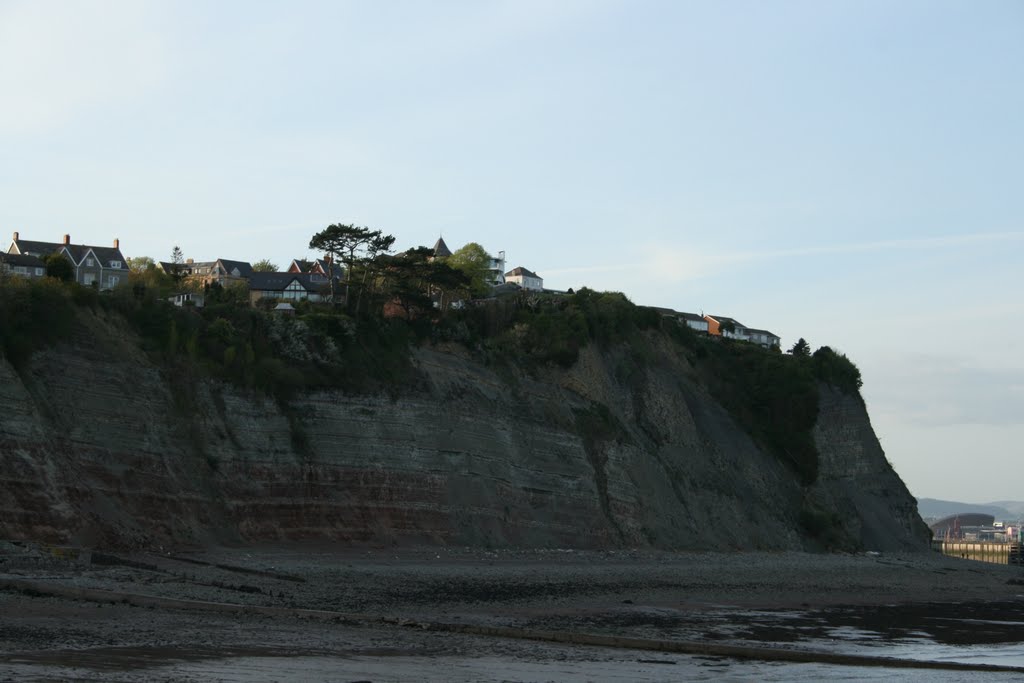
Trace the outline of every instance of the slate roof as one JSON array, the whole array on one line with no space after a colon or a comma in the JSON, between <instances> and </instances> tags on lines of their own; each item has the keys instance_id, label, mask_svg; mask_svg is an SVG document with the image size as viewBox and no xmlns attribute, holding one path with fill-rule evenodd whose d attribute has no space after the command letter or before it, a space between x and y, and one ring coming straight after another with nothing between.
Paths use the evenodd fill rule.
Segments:
<instances>
[{"instance_id":1,"label":"slate roof","mask_svg":"<svg viewBox=\"0 0 1024 683\"><path fill-rule=\"evenodd\" d=\"M0 262L13 266L36 267L46 267L41 259L35 256L26 254L0 254Z\"/></svg>"},{"instance_id":2,"label":"slate roof","mask_svg":"<svg viewBox=\"0 0 1024 683\"><path fill-rule=\"evenodd\" d=\"M344 270L343 266L337 263L332 264L324 259L317 259L316 263L322 270L324 274L331 273L335 278L340 278L343 276Z\"/></svg>"},{"instance_id":3,"label":"slate roof","mask_svg":"<svg viewBox=\"0 0 1024 683\"><path fill-rule=\"evenodd\" d=\"M321 283L314 283L308 273L275 272L271 273L261 272L253 272L249 277L249 289L260 291L284 291L291 282L297 280L306 291L316 293L320 291Z\"/></svg>"},{"instance_id":4,"label":"slate roof","mask_svg":"<svg viewBox=\"0 0 1024 683\"><path fill-rule=\"evenodd\" d=\"M51 243L47 242L24 240L20 239L13 241L11 249L16 249L16 253L43 256L59 251L64 245L61 243Z\"/></svg>"},{"instance_id":5,"label":"slate roof","mask_svg":"<svg viewBox=\"0 0 1024 683\"><path fill-rule=\"evenodd\" d=\"M342 279L344 272L344 268L341 264L335 263L332 265L325 259L319 258L312 261L305 259L294 259L289 268L290 272L308 273L319 272L314 269L318 267L325 276L330 272L335 278ZM292 268L297 268L297 271L291 271Z\"/></svg>"},{"instance_id":6,"label":"slate roof","mask_svg":"<svg viewBox=\"0 0 1024 683\"><path fill-rule=\"evenodd\" d=\"M12 243L11 249L16 249L18 253L42 256L61 251L65 247L76 265L80 265L90 250L100 262L103 268L109 269L113 268L128 271L127 262L119 248L57 243L44 242L18 239ZM109 264L115 261L120 262L120 266L115 268Z\"/></svg>"},{"instance_id":7,"label":"slate roof","mask_svg":"<svg viewBox=\"0 0 1024 683\"><path fill-rule=\"evenodd\" d=\"M675 316L680 314L673 309L662 307L650 306L651 309L665 316Z\"/></svg>"},{"instance_id":8,"label":"slate roof","mask_svg":"<svg viewBox=\"0 0 1024 683\"><path fill-rule=\"evenodd\" d=\"M176 264L172 262L162 262L158 262L158 267L165 273L169 275L173 275L176 267L178 270L178 274L183 277L192 275L195 264L184 263Z\"/></svg>"},{"instance_id":9,"label":"slate roof","mask_svg":"<svg viewBox=\"0 0 1024 683\"><path fill-rule=\"evenodd\" d=\"M732 318L724 316L710 315L706 317L710 317L717 321L721 324L725 324L732 323L736 329L749 329L738 321Z\"/></svg>"},{"instance_id":10,"label":"slate roof","mask_svg":"<svg viewBox=\"0 0 1024 683\"><path fill-rule=\"evenodd\" d=\"M505 272L505 277L516 277L520 276L541 279L539 275L523 267L517 267L512 270L506 273Z\"/></svg>"},{"instance_id":11,"label":"slate roof","mask_svg":"<svg viewBox=\"0 0 1024 683\"><path fill-rule=\"evenodd\" d=\"M452 256L452 253L442 238L439 238L433 248L434 256L440 258Z\"/></svg>"},{"instance_id":12,"label":"slate roof","mask_svg":"<svg viewBox=\"0 0 1024 683\"><path fill-rule=\"evenodd\" d=\"M93 247L86 246L80 247L82 251L79 261L86 256L87 252L91 250L92 252L105 268L113 268L112 262L119 262L119 268L122 270L128 270L127 263L119 248L109 247Z\"/></svg>"},{"instance_id":13,"label":"slate roof","mask_svg":"<svg viewBox=\"0 0 1024 683\"><path fill-rule=\"evenodd\" d=\"M750 328L746 328L747 333L751 335L764 335L778 339L779 339L778 335L766 330L756 329Z\"/></svg>"},{"instance_id":14,"label":"slate roof","mask_svg":"<svg viewBox=\"0 0 1024 683\"><path fill-rule=\"evenodd\" d=\"M253 272L251 264L247 262L222 259L218 259L218 262L222 265L229 275L233 275L233 271L237 268L241 277L248 278L252 276Z\"/></svg>"},{"instance_id":15,"label":"slate roof","mask_svg":"<svg viewBox=\"0 0 1024 683\"><path fill-rule=\"evenodd\" d=\"M705 318L701 315L692 313L684 312L677 312L677 316L684 319L684 320L696 322L707 322Z\"/></svg>"}]
</instances>

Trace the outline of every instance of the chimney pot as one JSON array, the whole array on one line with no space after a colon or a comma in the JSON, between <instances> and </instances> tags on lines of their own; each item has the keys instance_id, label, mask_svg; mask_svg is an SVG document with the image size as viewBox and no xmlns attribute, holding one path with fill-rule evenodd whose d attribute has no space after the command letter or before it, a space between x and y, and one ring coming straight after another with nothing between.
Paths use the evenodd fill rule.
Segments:
<instances>
[{"instance_id":1,"label":"chimney pot","mask_svg":"<svg viewBox=\"0 0 1024 683\"><path fill-rule=\"evenodd\" d=\"M115 249L119 249L119 239L117 238L115 238L113 242L113 246Z\"/></svg>"},{"instance_id":2,"label":"chimney pot","mask_svg":"<svg viewBox=\"0 0 1024 683\"><path fill-rule=\"evenodd\" d=\"M13 239L14 241L18 241L19 239L19 232L15 231L13 234Z\"/></svg>"},{"instance_id":3,"label":"chimney pot","mask_svg":"<svg viewBox=\"0 0 1024 683\"><path fill-rule=\"evenodd\" d=\"M63 238L63 244L66 245L70 245L71 241L70 240L70 236L69 234L65 234Z\"/></svg>"}]
</instances>

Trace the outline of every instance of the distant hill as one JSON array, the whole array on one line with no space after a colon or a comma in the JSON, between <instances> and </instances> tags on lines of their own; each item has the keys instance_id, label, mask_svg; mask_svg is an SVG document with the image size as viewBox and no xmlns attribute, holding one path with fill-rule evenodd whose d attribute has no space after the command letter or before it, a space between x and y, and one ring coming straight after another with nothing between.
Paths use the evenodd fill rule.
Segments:
<instances>
[{"instance_id":1,"label":"distant hill","mask_svg":"<svg viewBox=\"0 0 1024 683\"><path fill-rule=\"evenodd\" d=\"M1008 510L1011 514L1011 516L1024 516L1024 502L1020 501L995 501L989 504L1002 507Z\"/></svg>"},{"instance_id":2,"label":"distant hill","mask_svg":"<svg viewBox=\"0 0 1024 683\"><path fill-rule=\"evenodd\" d=\"M1018 501L1000 501L983 504L975 504L926 498L918 498L918 510L922 518L940 518L960 513L980 513L992 515L999 521L1005 521L1015 519L1020 516L1024 516L1024 502Z\"/></svg>"}]
</instances>

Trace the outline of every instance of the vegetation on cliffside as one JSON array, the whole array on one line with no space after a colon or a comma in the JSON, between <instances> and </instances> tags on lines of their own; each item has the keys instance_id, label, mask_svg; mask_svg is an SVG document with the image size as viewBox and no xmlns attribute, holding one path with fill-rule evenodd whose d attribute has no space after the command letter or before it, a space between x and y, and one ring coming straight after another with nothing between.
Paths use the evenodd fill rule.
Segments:
<instances>
[{"instance_id":1,"label":"vegetation on cliffside","mask_svg":"<svg viewBox=\"0 0 1024 683\"><path fill-rule=\"evenodd\" d=\"M652 309L635 305L620 293L582 290L565 295L521 293L407 318L386 318L382 312L353 317L327 304L299 303L296 317L285 317L252 307L228 293L216 293L205 308L177 308L167 303L159 287L125 287L106 293L49 278L30 280L0 277L0 352L19 368L36 349L66 339L73 333L76 311L90 308L119 313L147 351L173 375L207 374L273 395L284 403L297 392L320 388L336 388L348 391L399 391L415 380L408 348L419 343L450 342L461 344L486 362L533 371L546 366L570 368L586 345L626 348L634 377L653 362L648 336L661 335L684 354L715 397L755 440L794 470L805 485L815 482L819 459L812 435L818 411L818 382L825 382L859 397L860 372L849 359L826 346L809 355L787 355L747 343L702 335Z\"/></svg>"}]
</instances>

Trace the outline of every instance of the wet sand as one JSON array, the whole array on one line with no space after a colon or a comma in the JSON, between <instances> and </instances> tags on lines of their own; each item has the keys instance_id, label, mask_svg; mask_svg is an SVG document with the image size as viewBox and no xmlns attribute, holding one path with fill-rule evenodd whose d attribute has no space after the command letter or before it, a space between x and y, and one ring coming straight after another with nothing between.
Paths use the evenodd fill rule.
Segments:
<instances>
[{"instance_id":1,"label":"wet sand","mask_svg":"<svg viewBox=\"0 0 1024 683\"><path fill-rule=\"evenodd\" d=\"M532 551L509 552L438 548L334 548L321 545L295 545L168 554L145 553L63 559L44 549L8 545L0 555L0 579L38 582L44 586L268 608L264 614L139 607L48 596L22 590L0 590L0 680L661 680L733 678L739 680L807 680L836 675L835 667L728 658L635 649L574 645L424 629L425 624L586 634L598 636L907 657L962 659L978 652L1004 652L1010 665L1024 655L1024 572L1021 568L982 564L929 554L846 555ZM901 670L903 680L963 680L969 673ZM890 677L893 672L856 667L851 681ZM298 610L339 613L313 619Z\"/></svg>"}]
</instances>

